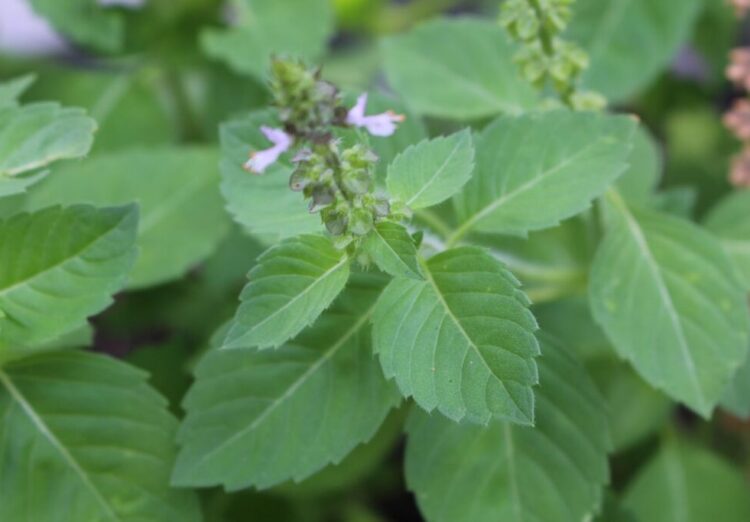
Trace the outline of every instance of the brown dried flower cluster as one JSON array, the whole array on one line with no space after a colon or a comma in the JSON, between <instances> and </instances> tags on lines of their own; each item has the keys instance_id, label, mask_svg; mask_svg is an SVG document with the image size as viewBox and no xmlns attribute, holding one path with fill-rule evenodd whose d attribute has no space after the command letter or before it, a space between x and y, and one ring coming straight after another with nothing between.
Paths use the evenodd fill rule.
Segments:
<instances>
[{"instance_id":1,"label":"brown dried flower cluster","mask_svg":"<svg viewBox=\"0 0 750 522\"><path fill-rule=\"evenodd\" d=\"M741 89L750 90L750 48L738 48L730 52L730 62L726 69L726 77Z\"/></svg>"},{"instance_id":2,"label":"brown dried flower cluster","mask_svg":"<svg viewBox=\"0 0 750 522\"><path fill-rule=\"evenodd\" d=\"M731 166L729 180L736 187L750 187L750 99L744 98L735 102L731 108L724 116L723 120L724 124L744 145L743 151L734 158ZM750 91L750 48L739 48L732 51L730 55L730 63L726 70L726 77L739 88ZM745 12L750 6L750 0L735 0L734 4L737 9L743 8Z\"/></svg>"},{"instance_id":3,"label":"brown dried flower cluster","mask_svg":"<svg viewBox=\"0 0 750 522\"><path fill-rule=\"evenodd\" d=\"M730 182L737 187L750 187L750 148L745 148L742 152L733 159L730 172Z\"/></svg>"},{"instance_id":4,"label":"brown dried flower cluster","mask_svg":"<svg viewBox=\"0 0 750 522\"><path fill-rule=\"evenodd\" d=\"M744 17L750 9L750 0L731 0L731 3L734 7L736 13L738 17Z\"/></svg>"}]
</instances>

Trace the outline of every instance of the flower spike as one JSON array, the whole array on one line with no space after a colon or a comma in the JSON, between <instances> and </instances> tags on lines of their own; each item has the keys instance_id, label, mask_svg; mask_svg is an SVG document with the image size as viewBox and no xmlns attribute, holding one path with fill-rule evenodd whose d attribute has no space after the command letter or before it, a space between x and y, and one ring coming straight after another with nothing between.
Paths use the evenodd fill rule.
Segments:
<instances>
[{"instance_id":1,"label":"flower spike","mask_svg":"<svg viewBox=\"0 0 750 522\"><path fill-rule=\"evenodd\" d=\"M375 136L384 137L392 135L395 131L397 126L396 124L404 121L405 117L390 111L375 115L367 116L365 114L368 94L364 92L358 99L355 105L347 114L346 123L353 126L366 128L369 133Z\"/></svg>"},{"instance_id":2,"label":"flower spike","mask_svg":"<svg viewBox=\"0 0 750 522\"><path fill-rule=\"evenodd\" d=\"M268 140L272 142L273 146L267 149L251 153L250 158L243 166L246 170L256 174L261 174L271 165L277 161L280 155L288 150L293 145L293 138L282 130L265 126L262 126L260 130Z\"/></svg>"}]
</instances>

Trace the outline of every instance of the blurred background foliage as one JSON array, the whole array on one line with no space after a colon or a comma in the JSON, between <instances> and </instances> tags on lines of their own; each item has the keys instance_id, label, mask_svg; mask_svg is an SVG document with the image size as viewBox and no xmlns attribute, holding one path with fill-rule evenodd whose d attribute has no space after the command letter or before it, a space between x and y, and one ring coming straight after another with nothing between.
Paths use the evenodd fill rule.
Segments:
<instances>
[{"instance_id":1,"label":"blurred background foliage","mask_svg":"<svg viewBox=\"0 0 750 522\"><path fill-rule=\"evenodd\" d=\"M247 272L264 246L232 223L218 192L218 124L269 103L263 75L269 54L278 50L323 63L324 75L353 93L366 87L387 91L380 40L437 16L477 15L495 21L499 8L498 0L232 0L158 0L110 2L133 5L103 6L92 0L2 0L0 7L0 80L32 73L35 79L22 101L49 100L86 108L100 125L89 159L62 165L30 195L3 199L0 215L57 202L92 201L103 205L138 199L150 230L141 230L141 249L151 257L140 261L130 290L118 296L115 305L95 320L94 348L123 358L151 372L153 384L168 398L175 413L190 382L190 371L215 330L232 315ZM662 164L663 177L659 180L659 207L699 220L730 188L726 175L738 145L721 124L721 115L739 94L723 77L729 50L748 39L748 32L722 0L692 0L684 4L670 0L677 34L668 46L641 36L639 12L628 13L618 29L636 47L634 55L592 50L592 67L586 81L609 96L616 109L638 114L659 144L636 158ZM590 318L584 295L596 225L581 217L553 230L531 235L529 242L510 238L492 246L508 253L507 261L535 300L541 325L578 348L616 415L612 415L615 448L613 489L625 490L636 468L656 452L665 420L734 459L750 462L750 427L727 415L712 424L700 423L644 383L613 356L604 336ZM208 521L266 520L373 522L383 520L419 520L418 513L402 482L399 428L404 412L396 411L372 441L312 480L259 493L250 491L229 495L214 489L202 493ZM604 22L597 17L605 0L579 0L571 37L585 43ZM425 124L432 133L458 128L459 124L429 117ZM96 176L103 175L117 190L98 187ZM180 194L172 209L159 204L175 193ZM412 132L425 132L415 119Z\"/></svg>"}]
</instances>

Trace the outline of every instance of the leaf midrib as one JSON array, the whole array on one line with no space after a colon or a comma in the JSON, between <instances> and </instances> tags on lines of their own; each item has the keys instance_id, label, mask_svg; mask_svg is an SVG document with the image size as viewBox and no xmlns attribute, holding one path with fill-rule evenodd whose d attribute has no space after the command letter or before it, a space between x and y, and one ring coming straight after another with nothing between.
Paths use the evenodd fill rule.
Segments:
<instances>
[{"instance_id":1,"label":"leaf midrib","mask_svg":"<svg viewBox=\"0 0 750 522\"><path fill-rule=\"evenodd\" d=\"M444 171L449 163L453 158L461 147L463 140L462 136L457 142L441 165L435 172L424 184L421 189L406 202L406 206L411 206L415 200L417 200L435 181Z\"/></svg>"},{"instance_id":2,"label":"leaf midrib","mask_svg":"<svg viewBox=\"0 0 750 522\"><path fill-rule=\"evenodd\" d=\"M56 449L67 465L72 469L102 508L108 517L112 520L121 521L115 512L78 462L34 409L32 405L28 402L19 389L15 387L10 377L2 370L0 370L0 383L6 388L13 399L21 408L22 410L44 438L47 439L51 446Z\"/></svg>"},{"instance_id":3,"label":"leaf midrib","mask_svg":"<svg viewBox=\"0 0 750 522\"><path fill-rule=\"evenodd\" d=\"M639 224L631 213L621 196L612 188L608 193L609 199L624 218L627 229L631 234L654 281L659 295L665 306L670 323L677 338L682 358L685 362L690 381L702 406L708 406L706 398L701 388L696 371L695 364L691 356L688 343L672 298L661 275L661 271Z\"/></svg>"}]
</instances>

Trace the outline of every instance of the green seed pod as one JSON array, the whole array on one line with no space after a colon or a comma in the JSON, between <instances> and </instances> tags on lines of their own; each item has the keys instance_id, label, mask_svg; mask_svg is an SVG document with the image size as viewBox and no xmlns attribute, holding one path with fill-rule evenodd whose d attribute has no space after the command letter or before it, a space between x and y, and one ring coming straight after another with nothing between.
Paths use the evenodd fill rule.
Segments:
<instances>
[{"instance_id":1,"label":"green seed pod","mask_svg":"<svg viewBox=\"0 0 750 522\"><path fill-rule=\"evenodd\" d=\"M366 209L359 208L357 209L353 209L350 215L348 229L352 234L359 236L367 235L372 229L374 220L371 212Z\"/></svg>"},{"instance_id":2,"label":"green seed pod","mask_svg":"<svg viewBox=\"0 0 750 522\"><path fill-rule=\"evenodd\" d=\"M309 207L310 213L315 213L331 205L335 200L335 192L330 188L321 184L316 184L312 189L312 195L311 193L312 200Z\"/></svg>"}]
</instances>

